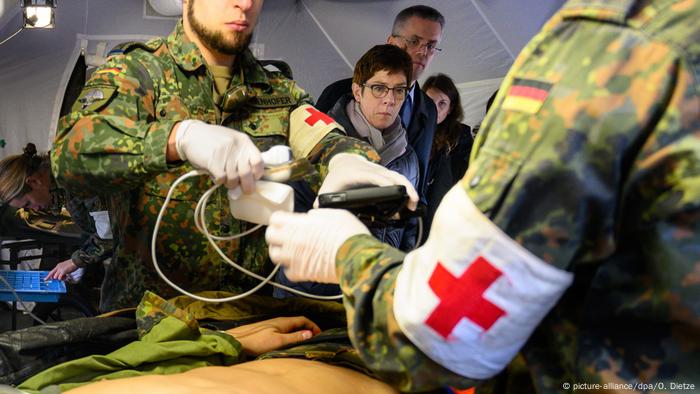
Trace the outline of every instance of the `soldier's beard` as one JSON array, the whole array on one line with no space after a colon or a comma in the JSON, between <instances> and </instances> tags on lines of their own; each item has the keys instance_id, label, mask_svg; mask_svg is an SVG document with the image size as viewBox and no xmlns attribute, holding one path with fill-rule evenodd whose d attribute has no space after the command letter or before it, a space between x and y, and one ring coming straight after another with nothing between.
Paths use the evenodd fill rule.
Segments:
<instances>
[{"instance_id":1,"label":"soldier's beard","mask_svg":"<svg viewBox=\"0 0 700 394\"><path fill-rule=\"evenodd\" d=\"M220 31L212 31L198 21L194 14L193 6L194 1L189 1L187 12L190 26L201 42L209 48L217 52L228 55L237 55L247 48L251 41L252 37L252 33L241 33L233 32L233 38L227 40Z\"/></svg>"}]
</instances>

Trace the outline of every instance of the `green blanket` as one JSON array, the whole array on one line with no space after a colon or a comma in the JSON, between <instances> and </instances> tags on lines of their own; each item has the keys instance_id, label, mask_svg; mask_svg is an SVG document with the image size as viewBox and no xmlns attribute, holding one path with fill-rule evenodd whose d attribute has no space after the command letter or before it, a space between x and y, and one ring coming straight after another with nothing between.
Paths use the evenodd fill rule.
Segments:
<instances>
[{"instance_id":1,"label":"green blanket","mask_svg":"<svg viewBox=\"0 0 700 394\"><path fill-rule=\"evenodd\" d=\"M230 365L243 361L244 356L240 343L230 335L200 327L193 315L178 308L173 304L148 291L137 308L137 323L140 339L107 355L98 355L85 357L58 365L44 371L23 382L17 389L31 393L54 393L68 390L86 384L105 379L113 379L154 374L173 374L204 366L221 366Z\"/></svg>"}]
</instances>

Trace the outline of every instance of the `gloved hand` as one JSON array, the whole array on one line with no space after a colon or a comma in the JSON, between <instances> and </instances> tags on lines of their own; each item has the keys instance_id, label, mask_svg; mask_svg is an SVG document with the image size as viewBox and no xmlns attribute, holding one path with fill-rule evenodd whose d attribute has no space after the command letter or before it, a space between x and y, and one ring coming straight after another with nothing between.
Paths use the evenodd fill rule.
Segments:
<instances>
[{"instance_id":1,"label":"gloved hand","mask_svg":"<svg viewBox=\"0 0 700 394\"><path fill-rule=\"evenodd\" d=\"M329 171L321 186L318 194L329 193L347 190L353 187L371 185L381 186L404 185L409 196L408 208L412 210L416 209L419 198L417 192L409 180L401 174L369 161L362 156L356 154L344 153L339 153L332 157L329 163ZM318 199L316 199L313 206L318 207Z\"/></svg>"},{"instance_id":2,"label":"gloved hand","mask_svg":"<svg viewBox=\"0 0 700 394\"><path fill-rule=\"evenodd\" d=\"M224 183L230 190L240 185L244 193L252 193L255 189L255 181L263 175L263 163L260 151L246 134L223 126L213 125L197 120L186 120L178 124L176 132L176 146L177 152L181 159L189 162L193 167L208 171L216 184Z\"/></svg>"},{"instance_id":3,"label":"gloved hand","mask_svg":"<svg viewBox=\"0 0 700 394\"><path fill-rule=\"evenodd\" d=\"M285 274L291 281L312 281L324 283L338 283L335 268L336 254L341 245L349 238L358 234L370 234L369 230L353 215L346 210L334 209L314 209L305 214L278 211L271 216L269 225L266 231L266 240L269 245L269 255L273 262L285 266Z\"/></svg>"}]
</instances>

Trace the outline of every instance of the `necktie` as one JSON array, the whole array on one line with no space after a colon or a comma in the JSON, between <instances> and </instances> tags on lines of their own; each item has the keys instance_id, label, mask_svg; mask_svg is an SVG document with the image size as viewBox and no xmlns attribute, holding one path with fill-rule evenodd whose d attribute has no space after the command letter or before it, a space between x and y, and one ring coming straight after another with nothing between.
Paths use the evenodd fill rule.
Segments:
<instances>
[{"instance_id":1,"label":"necktie","mask_svg":"<svg viewBox=\"0 0 700 394\"><path fill-rule=\"evenodd\" d=\"M407 130L411 120L412 110L412 100L410 95L406 95L406 98L400 111L401 121L404 128Z\"/></svg>"}]
</instances>

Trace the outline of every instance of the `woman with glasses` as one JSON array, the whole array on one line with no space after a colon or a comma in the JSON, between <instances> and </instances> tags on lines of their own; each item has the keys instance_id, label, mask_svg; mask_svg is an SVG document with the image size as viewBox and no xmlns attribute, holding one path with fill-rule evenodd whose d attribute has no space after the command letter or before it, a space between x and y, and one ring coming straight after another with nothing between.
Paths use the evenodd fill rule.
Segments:
<instances>
[{"instance_id":1,"label":"woman with glasses","mask_svg":"<svg viewBox=\"0 0 700 394\"><path fill-rule=\"evenodd\" d=\"M50 214L60 214L65 206L76 224L90 236L81 247L72 254L71 258L58 264L49 272L47 279L56 279L65 280L71 273L76 280L78 275L72 274L82 267L95 267L93 274L100 275L102 271L101 263L112 255L111 231L108 214L99 198L93 197L84 199L68 196L63 189L58 187L50 169L49 155L39 155L34 144L30 143L24 148L24 154L10 156L0 161L0 203L5 204L17 209L22 208L46 212Z\"/></svg>"},{"instance_id":2,"label":"woman with glasses","mask_svg":"<svg viewBox=\"0 0 700 394\"><path fill-rule=\"evenodd\" d=\"M415 151L408 143L405 130L398 115L412 80L412 62L410 56L403 50L393 45L385 44L375 46L363 55L355 65L351 92L341 97L328 113L336 122L342 125L347 135L368 142L381 156L380 164L405 176L416 188L419 184L420 172L418 158ZM417 234L417 220L412 219L407 222L388 224L375 224L369 228L375 237L403 251L410 251L415 247ZM338 286L306 282L302 283L290 283L281 269L277 281L308 292L327 295L339 294ZM315 194L310 192L303 184L293 184L295 191L295 211L305 212L311 209ZM292 295L282 290L274 289L274 296L282 298Z\"/></svg>"},{"instance_id":3,"label":"woman with glasses","mask_svg":"<svg viewBox=\"0 0 700 394\"><path fill-rule=\"evenodd\" d=\"M371 144L380 155L380 164L405 176L416 188L419 182L419 167L417 155L412 147L408 144L405 130L398 115L412 80L412 64L410 56L404 51L396 46L386 44L373 47L361 57L355 66L352 87L352 93L341 97L328 114L344 127L347 135L363 140ZM388 226L378 225L370 229L375 236L385 242L405 251L411 250L415 246L416 236L416 228L412 223L407 226Z\"/></svg>"}]
</instances>

